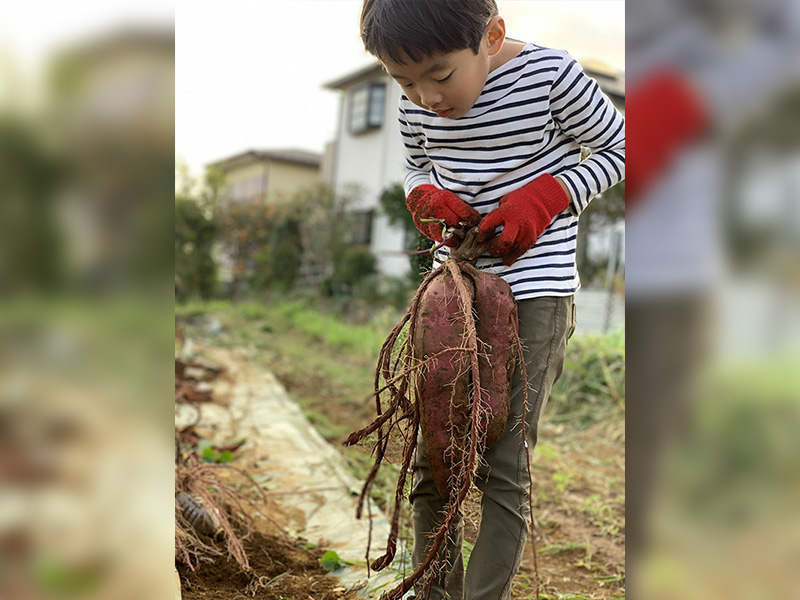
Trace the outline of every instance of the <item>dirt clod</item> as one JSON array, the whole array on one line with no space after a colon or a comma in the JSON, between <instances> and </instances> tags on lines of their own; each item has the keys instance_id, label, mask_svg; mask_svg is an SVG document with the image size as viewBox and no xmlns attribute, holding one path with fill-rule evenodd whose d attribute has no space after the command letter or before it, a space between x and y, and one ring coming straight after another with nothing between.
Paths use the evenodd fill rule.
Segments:
<instances>
[{"instance_id":1,"label":"dirt clod","mask_svg":"<svg viewBox=\"0 0 800 600\"><path fill-rule=\"evenodd\" d=\"M302 546L302 540L290 542L278 537L257 533L244 543L253 573L244 573L235 561L220 557L212 562L200 562L193 571L183 565L179 565L183 600L228 600L250 596L265 600L279 600L283 598L326 600L350 599L355 597L355 592L346 592L337 579L331 576L320 566L319 559L324 551L320 549L307 549Z\"/></svg>"}]
</instances>

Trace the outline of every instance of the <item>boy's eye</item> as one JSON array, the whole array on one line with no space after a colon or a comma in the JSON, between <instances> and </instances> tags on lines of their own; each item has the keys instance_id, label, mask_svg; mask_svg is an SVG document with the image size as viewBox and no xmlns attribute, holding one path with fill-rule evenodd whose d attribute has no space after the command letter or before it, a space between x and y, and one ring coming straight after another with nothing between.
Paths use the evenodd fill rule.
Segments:
<instances>
[{"instance_id":1,"label":"boy's eye","mask_svg":"<svg viewBox=\"0 0 800 600\"><path fill-rule=\"evenodd\" d=\"M452 72L442 79L437 79L435 80L439 83L444 83L448 81L452 77L453 73Z\"/></svg>"}]
</instances>

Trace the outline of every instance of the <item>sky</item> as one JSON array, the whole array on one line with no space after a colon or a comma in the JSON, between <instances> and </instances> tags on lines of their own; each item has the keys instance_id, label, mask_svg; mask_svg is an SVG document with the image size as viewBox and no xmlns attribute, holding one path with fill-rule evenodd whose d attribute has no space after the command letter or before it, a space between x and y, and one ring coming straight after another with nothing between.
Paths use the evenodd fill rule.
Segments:
<instances>
[{"instance_id":1,"label":"sky","mask_svg":"<svg viewBox=\"0 0 800 600\"><path fill-rule=\"evenodd\" d=\"M63 3L29 1L0 3L0 54L13 59L17 67L30 72L40 70L50 54L63 47L84 43L88 40L127 26L158 27L170 26L173 22L174 7L170 2L162 0L125 0L114 2L103 0L73 0Z\"/></svg>"},{"instance_id":2,"label":"sky","mask_svg":"<svg viewBox=\"0 0 800 600\"><path fill-rule=\"evenodd\" d=\"M321 152L326 142L334 138L339 104L339 93L322 88L324 84L374 62L364 50L357 31L362 0L236 0L225 2L205 0L178 0L176 6L176 159L186 162L195 174L201 173L205 164L254 148L297 148ZM567 50L577 59L599 59L620 70L624 70L624 0L497 0L509 37Z\"/></svg>"}]
</instances>

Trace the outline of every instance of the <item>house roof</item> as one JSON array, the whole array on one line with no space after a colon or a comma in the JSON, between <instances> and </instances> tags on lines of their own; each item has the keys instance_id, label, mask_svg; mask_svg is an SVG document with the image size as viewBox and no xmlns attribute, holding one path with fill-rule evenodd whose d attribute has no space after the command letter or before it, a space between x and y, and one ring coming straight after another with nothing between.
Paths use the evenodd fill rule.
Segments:
<instances>
[{"instance_id":1,"label":"house roof","mask_svg":"<svg viewBox=\"0 0 800 600\"><path fill-rule=\"evenodd\" d=\"M601 88L606 94L619 97L624 99L625 95L625 73L613 68L606 63L600 60L589 59L579 61L581 66L587 74L596 79Z\"/></svg>"},{"instance_id":2,"label":"house roof","mask_svg":"<svg viewBox=\"0 0 800 600\"><path fill-rule=\"evenodd\" d=\"M379 62L374 63L361 68L330 82L323 84L323 88L334 90L340 90L348 87L363 80L370 78L376 74L384 72Z\"/></svg>"},{"instance_id":3,"label":"house roof","mask_svg":"<svg viewBox=\"0 0 800 600\"><path fill-rule=\"evenodd\" d=\"M296 149L251 149L244 152L222 159L211 164L223 169L227 169L251 162L267 160L314 167L319 167L323 156L319 153Z\"/></svg>"}]
</instances>

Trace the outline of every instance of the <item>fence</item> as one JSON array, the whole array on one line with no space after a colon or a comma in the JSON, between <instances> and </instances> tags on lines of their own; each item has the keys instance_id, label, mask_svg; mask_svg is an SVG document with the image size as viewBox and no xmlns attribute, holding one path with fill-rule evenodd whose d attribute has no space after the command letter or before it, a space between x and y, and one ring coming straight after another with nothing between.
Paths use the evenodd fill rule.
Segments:
<instances>
[{"instance_id":1,"label":"fence","mask_svg":"<svg viewBox=\"0 0 800 600\"><path fill-rule=\"evenodd\" d=\"M577 307L577 332L592 333L605 332L624 327L625 319L625 304L624 295L606 290L588 289L582 288L575 294L575 300Z\"/></svg>"}]
</instances>

